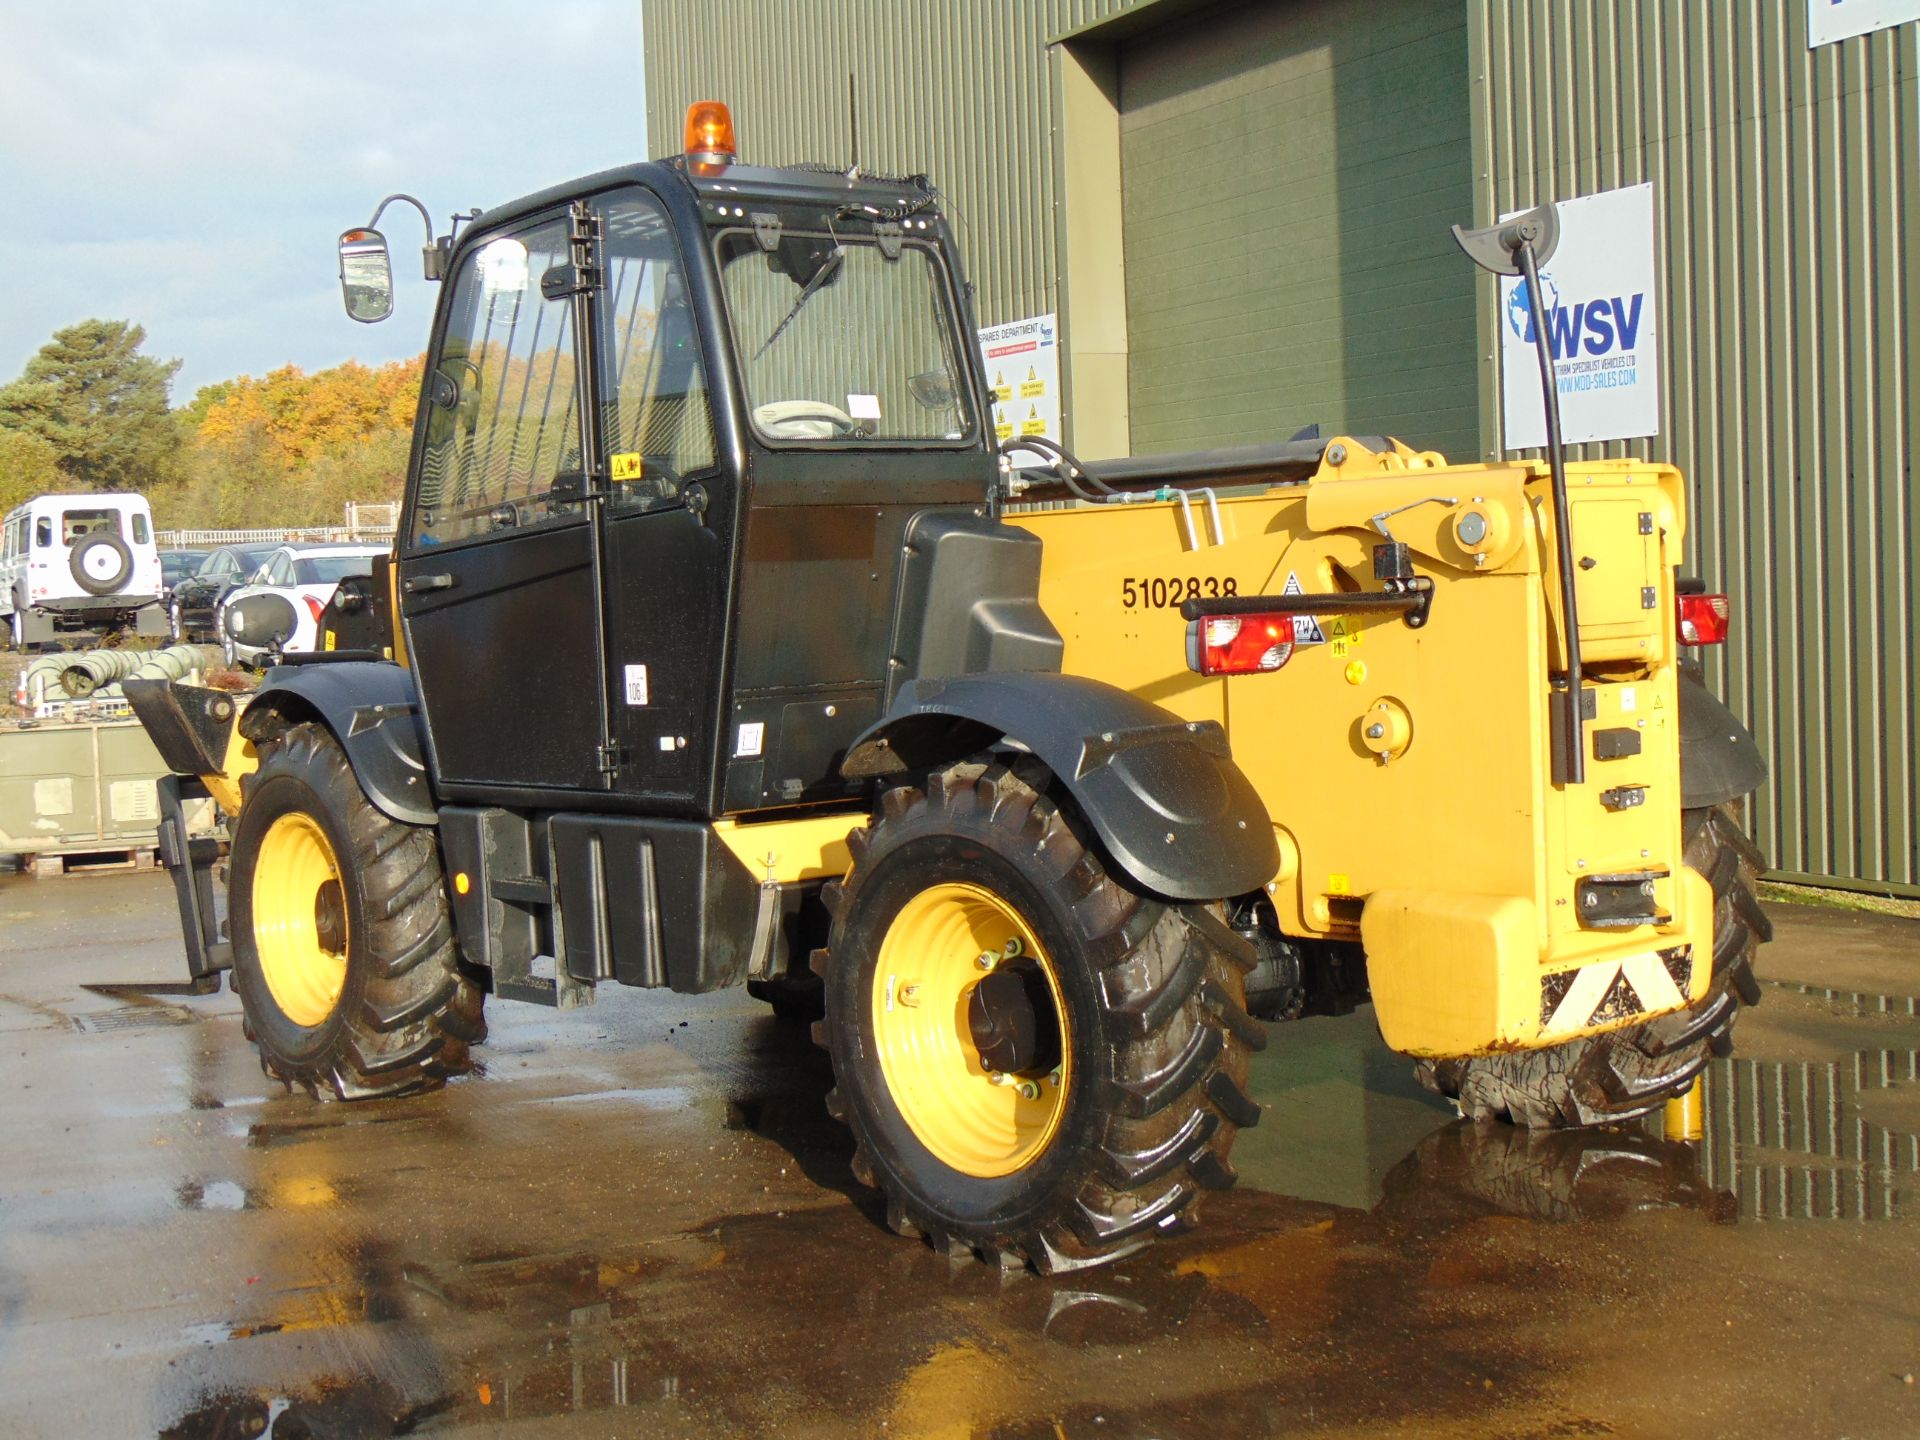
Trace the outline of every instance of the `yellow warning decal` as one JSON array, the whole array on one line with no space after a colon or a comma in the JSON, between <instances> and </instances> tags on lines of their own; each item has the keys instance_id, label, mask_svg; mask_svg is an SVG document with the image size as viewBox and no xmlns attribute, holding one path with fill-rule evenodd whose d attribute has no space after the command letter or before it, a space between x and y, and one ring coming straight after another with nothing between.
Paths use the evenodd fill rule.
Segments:
<instances>
[{"instance_id":1,"label":"yellow warning decal","mask_svg":"<svg viewBox=\"0 0 1920 1440\"><path fill-rule=\"evenodd\" d=\"M611 455L609 462L611 478L616 482L634 481L642 478L643 467L641 454L636 451Z\"/></svg>"},{"instance_id":2,"label":"yellow warning decal","mask_svg":"<svg viewBox=\"0 0 1920 1440\"><path fill-rule=\"evenodd\" d=\"M1331 873L1328 878L1327 891L1328 895L1348 895L1352 894L1350 876L1343 873Z\"/></svg>"}]
</instances>

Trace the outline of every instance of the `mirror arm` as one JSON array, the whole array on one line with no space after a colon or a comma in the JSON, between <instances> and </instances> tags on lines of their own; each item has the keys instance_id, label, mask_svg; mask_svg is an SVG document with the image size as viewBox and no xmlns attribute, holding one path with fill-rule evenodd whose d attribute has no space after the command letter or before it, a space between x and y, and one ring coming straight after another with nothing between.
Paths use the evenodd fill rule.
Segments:
<instances>
[{"instance_id":1,"label":"mirror arm","mask_svg":"<svg viewBox=\"0 0 1920 1440\"><path fill-rule=\"evenodd\" d=\"M380 202L366 228L377 231L379 221L387 206L396 201L403 201L411 205L419 212L425 227L427 242L422 248L424 278L429 281L440 281L445 275L447 257L451 247L450 240L437 239L434 235L431 217L423 203L411 195L397 192L386 197Z\"/></svg>"}]
</instances>

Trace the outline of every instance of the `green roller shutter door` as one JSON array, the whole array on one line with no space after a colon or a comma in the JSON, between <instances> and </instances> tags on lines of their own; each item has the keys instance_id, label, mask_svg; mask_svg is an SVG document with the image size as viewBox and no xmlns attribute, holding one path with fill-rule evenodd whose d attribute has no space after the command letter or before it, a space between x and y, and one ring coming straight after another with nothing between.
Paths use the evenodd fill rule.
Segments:
<instances>
[{"instance_id":1,"label":"green roller shutter door","mask_svg":"<svg viewBox=\"0 0 1920 1440\"><path fill-rule=\"evenodd\" d=\"M1120 56L1121 143L1132 450L1147 453L1274 440L1316 421L1328 432L1385 433L1468 460L1479 450L1473 271L1447 232L1472 214L1466 16L1462 0L1271 0L1193 11L1131 41Z\"/></svg>"}]
</instances>

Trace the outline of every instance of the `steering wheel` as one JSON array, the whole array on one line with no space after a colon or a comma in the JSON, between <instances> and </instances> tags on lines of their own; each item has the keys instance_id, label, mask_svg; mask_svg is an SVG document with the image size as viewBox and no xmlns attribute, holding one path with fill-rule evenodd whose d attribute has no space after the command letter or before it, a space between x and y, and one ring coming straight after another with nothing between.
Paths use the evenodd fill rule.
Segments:
<instances>
[{"instance_id":1,"label":"steering wheel","mask_svg":"<svg viewBox=\"0 0 1920 1440\"><path fill-rule=\"evenodd\" d=\"M761 431L774 438L789 439L828 439L850 437L867 433L862 422L855 421L847 412L827 402L815 400L789 400L759 405L753 412L755 423Z\"/></svg>"}]
</instances>

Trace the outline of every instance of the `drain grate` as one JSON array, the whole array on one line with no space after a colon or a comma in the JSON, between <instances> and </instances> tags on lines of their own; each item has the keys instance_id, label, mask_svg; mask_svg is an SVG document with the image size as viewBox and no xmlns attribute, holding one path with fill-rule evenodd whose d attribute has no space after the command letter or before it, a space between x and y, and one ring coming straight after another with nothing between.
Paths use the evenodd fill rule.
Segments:
<instances>
[{"instance_id":1,"label":"drain grate","mask_svg":"<svg viewBox=\"0 0 1920 1440\"><path fill-rule=\"evenodd\" d=\"M71 1017L74 1027L83 1032L107 1032L131 1029L188 1025L194 1023L195 1016L192 1011L178 1005L154 1004L129 1006Z\"/></svg>"}]
</instances>

